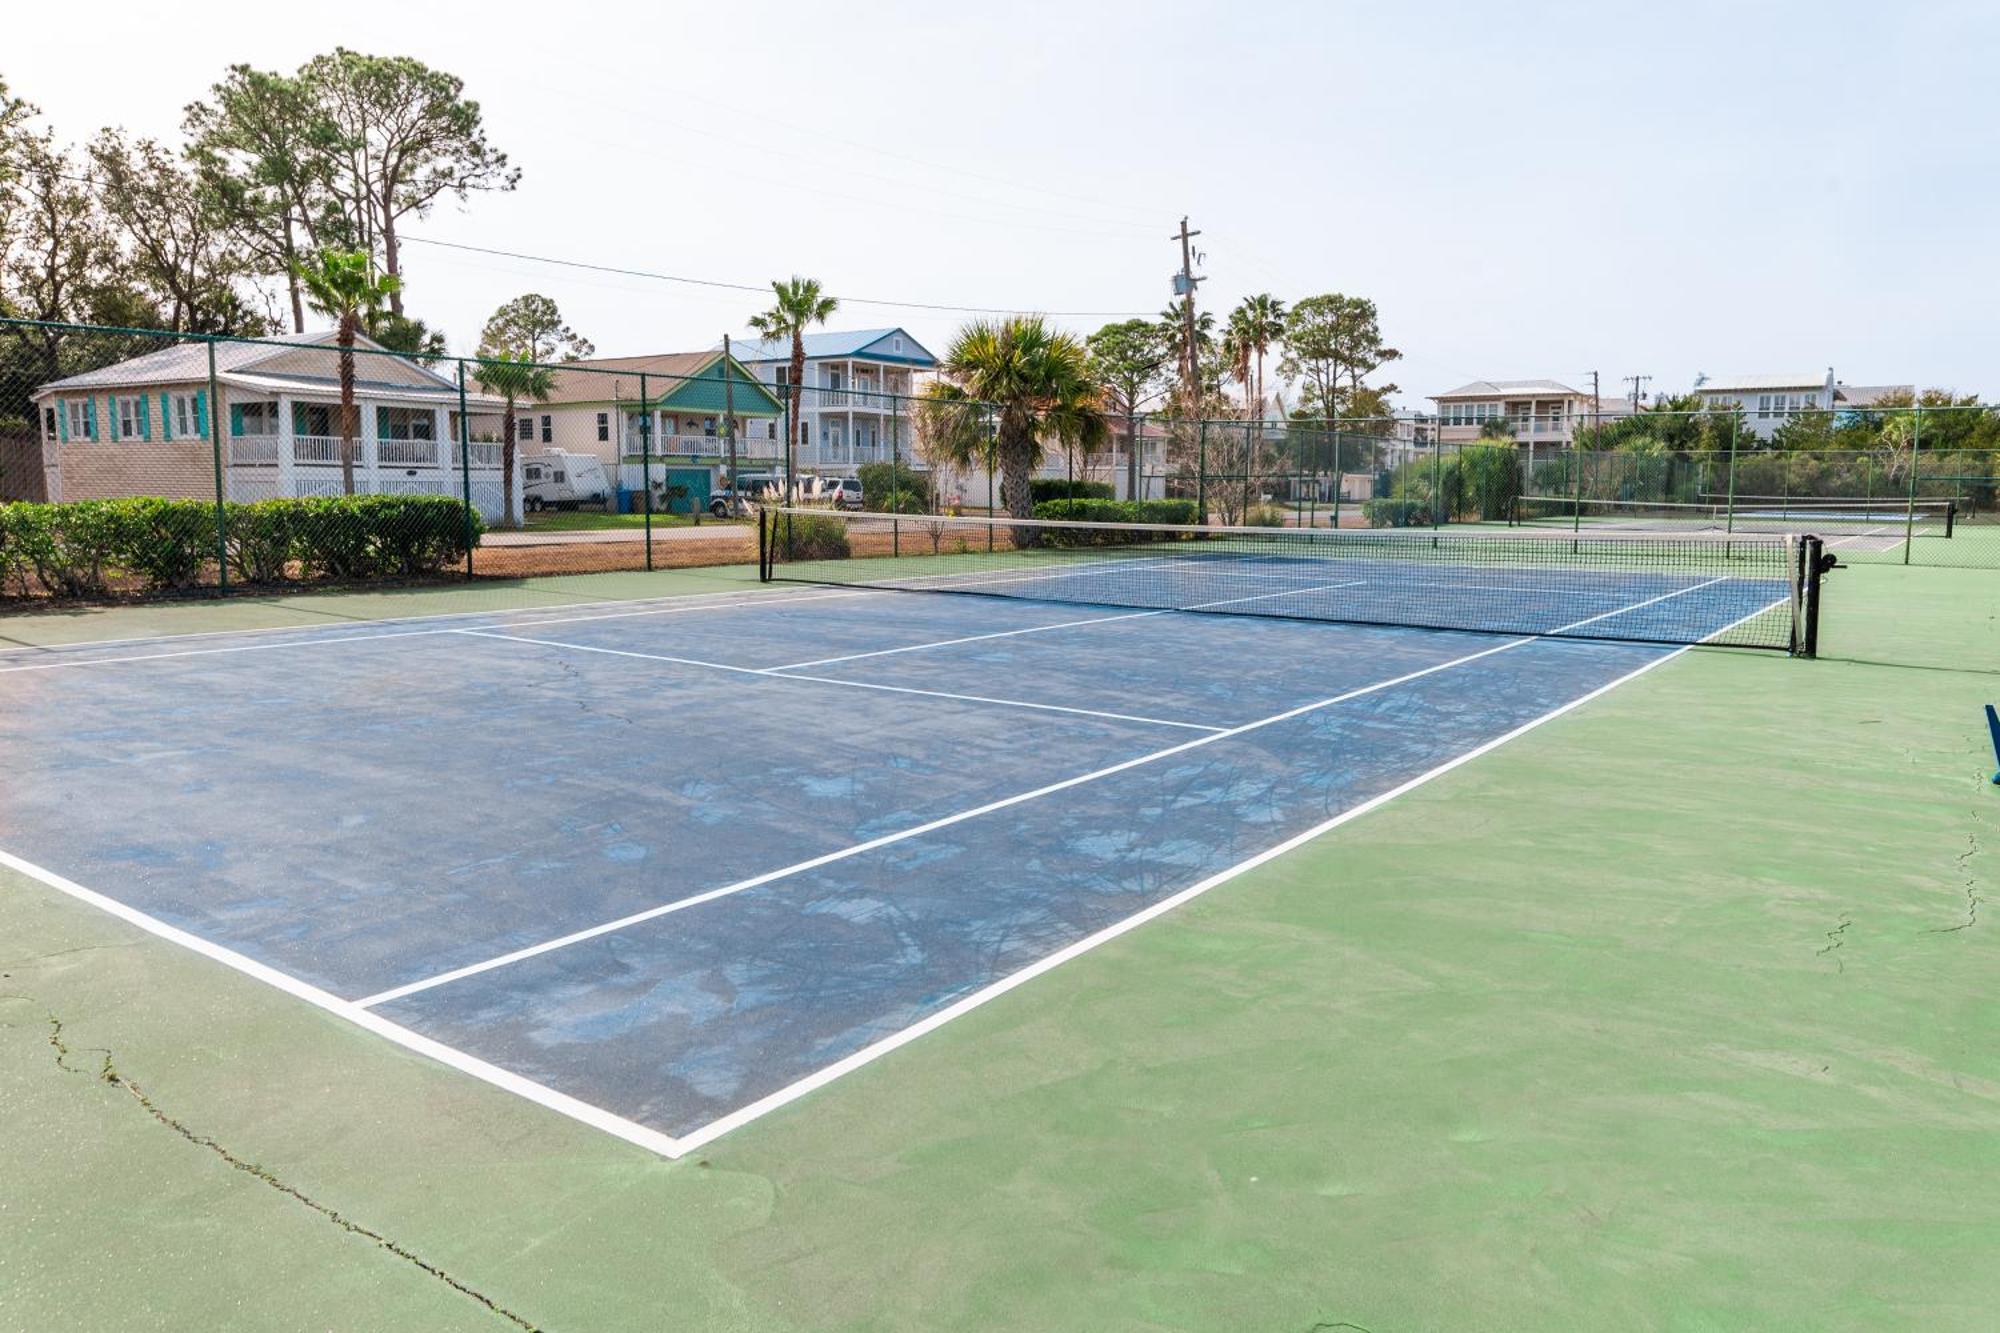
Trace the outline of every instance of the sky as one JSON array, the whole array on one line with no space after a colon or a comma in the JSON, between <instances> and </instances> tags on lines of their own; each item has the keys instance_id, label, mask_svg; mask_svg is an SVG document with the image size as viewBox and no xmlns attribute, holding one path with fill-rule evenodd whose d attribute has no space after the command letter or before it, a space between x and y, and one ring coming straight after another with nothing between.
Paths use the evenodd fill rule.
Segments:
<instances>
[{"instance_id":1,"label":"sky","mask_svg":"<svg viewBox=\"0 0 2000 1333\"><path fill-rule=\"evenodd\" d=\"M1648 392L1686 391L1698 376L1834 370L1848 384L1916 383L1999 397L2000 6L1959 0L1690 3L1242 3L871 3L276 4L207 0L198 8L99 0L86 7L14 6L0 72L65 138L81 143L107 124L177 142L181 111L237 62L287 71L335 45L416 57L458 75L523 179L517 192L446 203L404 231L408 307L469 352L493 307L527 290L548 294L605 356L711 347L769 303L765 296L453 251L423 240L747 285L809 274L844 302L829 328L902 326L938 352L973 309L1042 311L1079 333L1168 304L1183 214L1200 233L1200 301L1220 312L1254 291L1291 299L1333 290L1374 299L1399 360L1378 374L1406 408L1473 378L1554 378L1576 386L1644 374Z\"/></svg>"}]
</instances>

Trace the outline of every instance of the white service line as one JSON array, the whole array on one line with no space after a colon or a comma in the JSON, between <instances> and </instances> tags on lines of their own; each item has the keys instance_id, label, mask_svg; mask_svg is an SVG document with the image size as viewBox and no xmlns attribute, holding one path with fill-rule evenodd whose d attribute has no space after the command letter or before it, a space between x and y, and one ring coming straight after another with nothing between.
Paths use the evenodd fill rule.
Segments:
<instances>
[{"instance_id":1,"label":"white service line","mask_svg":"<svg viewBox=\"0 0 2000 1333\"><path fill-rule=\"evenodd\" d=\"M1203 724L999 697L983 696L828 677L793 674L782 668L753 668L663 654L579 644L483 630L461 629L449 632L467 636L534 645L542 647L668 663L778 680L789 680L864 689L881 690L957 701L1102 718L1213 732L1224 729Z\"/></svg>"},{"instance_id":2,"label":"white service line","mask_svg":"<svg viewBox=\"0 0 2000 1333\"><path fill-rule=\"evenodd\" d=\"M8 852L0 851L0 864L148 932L243 973L387 1039L404 1048L663 1156L678 1157L684 1150L673 1137L580 1100L413 1031L353 1003L242 954L174 926Z\"/></svg>"},{"instance_id":3,"label":"white service line","mask_svg":"<svg viewBox=\"0 0 2000 1333\"><path fill-rule=\"evenodd\" d=\"M920 651L975 642L1037 633L1075 627L1169 614L1164 608L1081 619L921 643L774 666L763 669L772 672L784 672L877 657Z\"/></svg>"},{"instance_id":4,"label":"white service line","mask_svg":"<svg viewBox=\"0 0 2000 1333\"><path fill-rule=\"evenodd\" d=\"M1354 579L1329 584L1285 589L1278 591L1193 604L1177 609L1194 611L1280 597L1306 594L1362 585L1368 580Z\"/></svg>"}]
</instances>

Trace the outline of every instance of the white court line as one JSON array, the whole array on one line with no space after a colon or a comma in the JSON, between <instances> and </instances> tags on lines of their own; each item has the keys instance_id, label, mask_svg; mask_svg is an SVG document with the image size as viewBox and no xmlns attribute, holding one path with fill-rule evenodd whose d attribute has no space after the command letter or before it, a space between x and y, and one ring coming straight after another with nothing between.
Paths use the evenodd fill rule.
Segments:
<instances>
[{"instance_id":1,"label":"white court line","mask_svg":"<svg viewBox=\"0 0 2000 1333\"><path fill-rule=\"evenodd\" d=\"M406 1028L324 990L235 951L174 926L5 851L0 851L0 864L159 937L243 973L387 1039L404 1048L651 1151L673 1158L685 1151L674 1138L485 1061Z\"/></svg>"},{"instance_id":2,"label":"white court line","mask_svg":"<svg viewBox=\"0 0 2000 1333\"><path fill-rule=\"evenodd\" d=\"M1518 638L1249 722L992 802L741 880L368 996L356 1003L374 1006L579 943L947 827L1285 721L1544 639L1545 634ZM1556 634L1709 586L1705 584L1666 594L1566 625L1548 633ZM606 649L616 655L636 655Z\"/></svg>"},{"instance_id":3,"label":"white court line","mask_svg":"<svg viewBox=\"0 0 2000 1333\"><path fill-rule=\"evenodd\" d=\"M609 606L631 607L646 606L657 607L664 603L740 595L729 591L718 591L553 604L521 607L374 617L357 616L316 620L293 625L279 625L82 640L59 644L38 644L12 641L10 646L0 647L0 652L58 652L155 643L176 643L359 627L364 625L385 626L423 624L435 621L531 614L544 611L567 611ZM263 598L250 597L217 603L221 605L273 605ZM299 595L314 596L308 589Z\"/></svg>"},{"instance_id":4,"label":"white court line","mask_svg":"<svg viewBox=\"0 0 2000 1333\"><path fill-rule=\"evenodd\" d=\"M1195 723L1006 698L982 696L827 677L792 674L781 668L754 668L662 654L571 643L482 630L462 629L449 632L466 636L529 644L543 647L669 663L778 680L790 680L856 688L880 690L959 701L1215 732L1223 728Z\"/></svg>"},{"instance_id":5,"label":"white court line","mask_svg":"<svg viewBox=\"0 0 2000 1333\"><path fill-rule=\"evenodd\" d=\"M1279 591L1192 604L1179 609L1189 611L1194 611L1286 596L1291 596L1362 585L1368 580L1354 579L1328 584L1287 589Z\"/></svg>"},{"instance_id":6,"label":"white court line","mask_svg":"<svg viewBox=\"0 0 2000 1333\"><path fill-rule=\"evenodd\" d=\"M1167 609L1155 609L1075 620L915 644L768 667L765 671L782 672L871 658L1074 627L1169 614Z\"/></svg>"},{"instance_id":7,"label":"white court line","mask_svg":"<svg viewBox=\"0 0 2000 1333\"><path fill-rule=\"evenodd\" d=\"M78 667L296 648L374 640L474 633L461 627L308 637L286 642L243 644L107 657L77 658L0 667L0 675ZM740 601L682 605L645 610L522 622L527 627L581 621L733 609L796 602L813 602L871 595L864 592L809 594L793 597L764 597ZM321 627L303 627L308 634Z\"/></svg>"}]
</instances>

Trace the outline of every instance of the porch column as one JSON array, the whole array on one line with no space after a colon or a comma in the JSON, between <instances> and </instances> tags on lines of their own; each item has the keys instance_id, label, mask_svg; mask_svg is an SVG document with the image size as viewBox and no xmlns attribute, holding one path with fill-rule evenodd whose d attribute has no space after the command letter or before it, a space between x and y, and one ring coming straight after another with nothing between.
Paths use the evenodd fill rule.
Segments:
<instances>
[{"instance_id":1,"label":"porch column","mask_svg":"<svg viewBox=\"0 0 2000 1333\"><path fill-rule=\"evenodd\" d=\"M380 470L379 445L375 438L376 404L357 400L358 430L357 445L361 451L361 475L357 477L357 493L380 493Z\"/></svg>"},{"instance_id":2,"label":"porch column","mask_svg":"<svg viewBox=\"0 0 2000 1333\"><path fill-rule=\"evenodd\" d=\"M436 463L441 468L449 469L451 463L447 450L447 442L449 438L448 410L441 405L433 408L434 433L433 452Z\"/></svg>"},{"instance_id":3,"label":"porch column","mask_svg":"<svg viewBox=\"0 0 2000 1333\"><path fill-rule=\"evenodd\" d=\"M293 406L290 398L280 395L277 399L278 434L277 449L278 477L277 494L291 498L297 494ZM234 424L228 418L224 417L225 426ZM217 411L227 411L223 406L219 405Z\"/></svg>"}]
</instances>

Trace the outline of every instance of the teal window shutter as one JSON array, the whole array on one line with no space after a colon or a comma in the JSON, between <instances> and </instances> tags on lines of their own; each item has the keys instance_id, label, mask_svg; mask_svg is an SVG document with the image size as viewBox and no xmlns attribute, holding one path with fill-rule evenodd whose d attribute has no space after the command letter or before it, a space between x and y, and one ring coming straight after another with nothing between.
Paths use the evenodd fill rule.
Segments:
<instances>
[{"instance_id":1,"label":"teal window shutter","mask_svg":"<svg viewBox=\"0 0 2000 1333\"><path fill-rule=\"evenodd\" d=\"M163 391L159 396L159 400L162 428L162 439L168 441L174 439L172 405L170 395Z\"/></svg>"},{"instance_id":2,"label":"teal window shutter","mask_svg":"<svg viewBox=\"0 0 2000 1333\"><path fill-rule=\"evenodd\" d=\"M198 433L204 437L208 436L209 431L205 390L195 392L195 409L197 429Z\"/></svg>"},{"instance_id":3,"label":"teal window shutter","mask_svg":"<svg viewBox=\"0 0 2000 1333\"><path fill-rule=\"evenodd\" d=\"M66 443L69 437L67 428L70 404L67 400L59 400L57 418L59 442Z\"/></svg>"},{"instance_id":4,"label":"teal window shutter","mask_svg":"<svg viewBox=\"0 0 2000 1333\"><path fill-rule=\"evenodd\" d=\"M98 439L95 405L95 398L93 396L85 400L85 433L88 440L94 441Z\"/></svg>"},{"instance_id":5,"label":"teal window shutter","mask_svg":"<svg viewBox=\"0 0 2000 1333\"><path fill-rule=\"evenodd\" d=\"M135 400L139 420L141 441L151 441L151 424L150 401L144 393L140 393Z\"/></svg>"},{"instance_id":6,"label":"teal window shutter","mask_svg":"<svg viewBox=\"0 0 2000 1333\"><path fill-rule=\"evenodd\" d=\"M118 424L118 399L116 395L107 395L107 411L105 433L107 438L114 440L119 439Z\"/></svg>"},{"instance_id":7,"label":"teal window shutter","mask_svg":"<svg viewBox=\"0 0 2000 1333\"><path fill-rule=\"evenodd\" d=\"M243 433L243 412L241 404L231 404L229 409L230 425L230 434L232 438L242 437Z\"/></svg>"}]
</instances>

